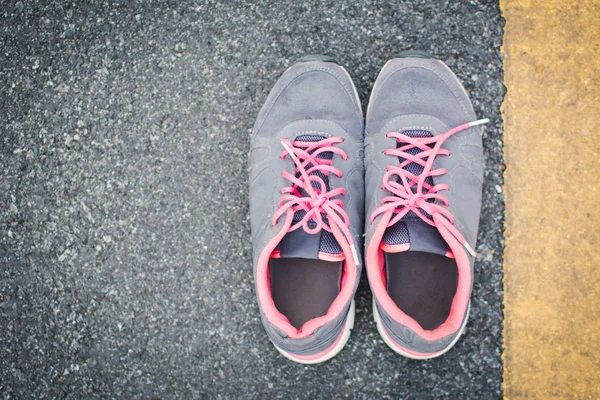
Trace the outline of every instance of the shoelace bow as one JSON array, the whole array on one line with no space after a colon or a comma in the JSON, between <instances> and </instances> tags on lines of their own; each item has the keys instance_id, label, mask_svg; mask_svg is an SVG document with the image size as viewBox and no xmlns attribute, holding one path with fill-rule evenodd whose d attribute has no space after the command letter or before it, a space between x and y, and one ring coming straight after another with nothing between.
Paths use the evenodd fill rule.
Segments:
<instances>
[{"instance_id":1,"label":"shoelace bow","mask_svg":"<svg viewBox=\"0 0 600 400\"><path fill-rule=\"evenodd\" d=\"M332 160L317 157L326 152L337 154L344 160L348 159L346 153L334 145L345 140L340 137L331 137L315 142L294 141L293 143L288 139L283 139L281 143L285 149L280 156L283 160L289 154L296 167L296 172L300 174L299 178L286 171L282 171L282 176L291 182L293 186L288 186L282 189L278 209L273 216L272 221L273 227L282 215L290 210L294 213L301 210L306 212L303 218L289 226L288 233L301 227L309 234L315 234L323 229L332 233L337 237L344 237L346 243L339 243L343 247L349 246L356 265L360 265L352 234L349 229L350 220L344 209L344 202L335 196L344 196L347 191L343 188L328 190L324 180L313 172L319 172L325 175L332 174L342 178L342 171L332 165ZM313 228L308 224L312 221L314 224ZM323 217L323 213L326 217L327 224Z\"/></svg>"},{"instance_id":2,"label":"shoelace bow","mask_svg":"<svg viewBox=\"0 0 600 400\"><path fill-rule=\"evenodd\" d=\"M447 209L448 199L438 192L449 189L449 185L445 184L431 185L425 180L429 177L439 176L445 174L446 170L442 168L432 169L435 158L439 155L450 155L448 150L441 147L448 138L457 133L472 127L488 123L490 119L483 119L460 125L441 135L430 137L411 137L398 132L390 132L385 136L396 139L398 143L405 143L396 149L389 149L383 152L387 155L399 157L405 159L397 166L389 166L383 177L383 189L393 194L382 199L382 205L371 214L371 223L380 214L395 214L388 222L387 227L392 226L403 218L409 211L413 211L418 217L428 224L439 229L444 228L453 235L474 258L476 253L460 232L454 225L454 218L451 212ZM404 169L411 163L415 163L423 167L423 170L418 176ZM422 151L414 155L409 153L409 149L417 148ZM416 190L412 189L416 184ZM399 177L400 181L394 177Z\"/></svg>"}]
</instances>

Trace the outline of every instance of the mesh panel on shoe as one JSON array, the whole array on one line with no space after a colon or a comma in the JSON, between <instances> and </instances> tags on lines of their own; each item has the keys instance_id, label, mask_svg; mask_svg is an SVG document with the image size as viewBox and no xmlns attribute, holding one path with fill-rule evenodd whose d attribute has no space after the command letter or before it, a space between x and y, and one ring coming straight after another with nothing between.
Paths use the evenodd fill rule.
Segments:
<instances>
[{"instance_id":1,"label":"mesh panel on shoe","mask_svg":"<svg viewBox=\"0 0 600 400\"><path fill-rule=\"evenodd\" d=\"M405 222L399 221L392 226L387 228L383 236L382 240L383 242L391 245L409 243L410 239L408 229Z\"/></svg>"},{"instance_id":2,"label":"mesh panel on shoe","mask_svg":"<svg viewBox=\"0 0 600 400\"><path fill-rule=\"evenodd\" d=\"M341 247L331 232L323 230L317 234L321 234L319 247L319 251L330 254L341 254L343 251ZM305 135L299 135L294 141L309 142L317 142L326 138L324 136L316 135ZM324 182L328 191L330 190L329 176L319 171L316 171L310 174L320 177ZM293 223L294 224L301 220L306 214L304 210L299 210L294 214ZM333 159L333 152L323 152L317 157L320 159L324 159L329 160ZM313 220L308 222L309 227L314 228L315 224ZM328 223L326 216L322 212L323 222ZM312 183L313 187L318 188L317 183ZM279 244L275 249L279 251ZM313 165L308 164L307 169Z\"/></svg>"},{"instance_id":3,"label":"mesh panel on shoe","mask_svg":"<svg viewBox=\"0 0 600 400\"><path fill-rule=\"evenodd\" d=\"M321 232L320 251L325 253L332 254L341 254L343 251L341 247L337 241L332 233L324 230Z\"/></svg>"},{"instance_id":4,"label":"mesh panel on shoe","mask_svg":"<svg viewBox=\"0 0 600 400\"><path fill-rule=\"evenodd\" d=\"M413 211L409 211L402 219L392 226L387 228L383 236L382 241L387 244L394 245L409 243L410 241L409 231L404 221L422 221ZM409 130L401 132L408 136L418 138L431 137L434 135L430 132L425 130ZM417 176L422 173L424 168L417 163L411 162L403 169ZM406 152L412 155L415 155L421 152L422 150L418 148L412 148ZM432 177L427 177L426 182L431 185L434 185ZM401 164L405 159L401 157L398 157ZM428 218L430 215L421 210ZM397 147L403 146L403 144L398 143Z\"/></svg>"},{"instance_id":5,"label":"mesh panel on shoe","mask_svg":"<svg viewBox=\"0 0 600 400\"><path fill-rule=\"evenodd\" d=\"M307 142L317 142L325 138L325 137L318 135L299 135L294 141ZM329 183L329 176L319 171L315 171L309 175L313 175L317 176L323 180L328 190L330 190ZM323 152L316 158L329 160L333 159L333 152ZM315 188L318 188L318 184L314 182L310 184ZM296 176L299 177L299 174Z\"/></svg>"}]
</instances>

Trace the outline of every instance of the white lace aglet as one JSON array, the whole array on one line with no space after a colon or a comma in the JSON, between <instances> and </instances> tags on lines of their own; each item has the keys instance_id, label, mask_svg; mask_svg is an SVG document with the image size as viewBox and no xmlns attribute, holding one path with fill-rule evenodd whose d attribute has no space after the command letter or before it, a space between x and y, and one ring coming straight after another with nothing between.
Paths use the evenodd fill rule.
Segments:
<instances>
[{"instance_id":1,"label":"white lace aglet","mask_svg":"<svg viewBox=\"0 0 600 400\"><path fill-rule=\"evenodd\" d=\"M483 118L485 119L476 120L476 121L469 122L469 126L472 127L486 124L490 122L491 121L487 118Z\"/></svg>"},{"instance_id":2,"label":"white lace aglet","mask_svg":"<svg viewBox=\"0 0 600 400\"><path fill-rule=\"evenodd\" d=\"M281 143L285 149L290 155L293 159L296 159L296 156L288 145L282 140Z\"/></svg>"},{"instance_id":3,"label":"white lace aglet","mask_svg":"<svg viewBox=\"0 0 600 400\"><path fill-rule=\"evenodd\" d=\"M467 251L471 254L472 257L476 257L476 253L474 249L470 246L468 242L465 242L463 245Z\"/></svg>"},{"instance_id":4,"label":"white lace aglet","mask_svg":"<svg viewBox=\"0 0 600 400\"><path fill-rule=\"evenodd\" d=\"M360 261L358 257L357 251L354 243L350 246L354 260L356 266L360 266Z\"/></svg>"}]
</instances>

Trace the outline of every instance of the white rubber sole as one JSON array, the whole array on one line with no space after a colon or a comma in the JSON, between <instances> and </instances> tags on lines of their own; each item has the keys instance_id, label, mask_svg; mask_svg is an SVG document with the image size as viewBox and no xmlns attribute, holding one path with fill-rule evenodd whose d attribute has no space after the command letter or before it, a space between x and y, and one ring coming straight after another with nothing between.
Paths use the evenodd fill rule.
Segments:
<instances>
[{"instance_id":1,"label":"white rubber sole","mask_svg":"<svg viewBox=\"0 0 600 400\"><path fill-rule=\"evenodd\" d=\"M341 338L334 348L324 355L316 359L308 360L301 359L283 350L276 346L275 347L283 356L294 362L308 365L312 364L316 364L324 362L332 358L338 354L343 348L346 344L349 339L352 330L354 326L355 314L355 304L354 299L351 304L350 308L344 329Z\"/></svg>"},{"instance_id":2,"label":"white rubber sole","mask_svg":"<svg viewBox=\"0 0 600 400\"><path fill-rule=\"evenodd\" d=\"M379 334L387 345L395 352L407 358L418 360L425 360L438 357L449 351L458 341L462 335L466 327L470 311L470 301L468 306L465 318L457 336L453 340L446 348L439 352L421 355L415 355L407 352L398 346L388 338L389 334L385 330L380 320L380 317L376 305L374 297L373 299L373 315Z\"/></svg>"}]
</instances>

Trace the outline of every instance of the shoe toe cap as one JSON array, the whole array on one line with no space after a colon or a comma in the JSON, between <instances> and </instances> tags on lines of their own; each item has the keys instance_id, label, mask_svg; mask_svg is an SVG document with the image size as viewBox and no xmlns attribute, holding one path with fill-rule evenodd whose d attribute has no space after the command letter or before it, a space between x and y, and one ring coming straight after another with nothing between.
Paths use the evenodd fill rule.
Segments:
<instances>
[{"instance_id":1,"label":"shoe toe cap","mask_svg":"<svg viewBox=\"0 0 600 400\"><path fill-rule=\"evenodd\" d=\"M300 61L289 68L275 85L258 117L255 132L262 134L274 134L289 123L299 120L326 120L336 122L347 132L361 134L363 121L361 109L351 80L343 68L331 62L317 61Z\"/></svg>"}]
</instances>

